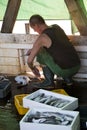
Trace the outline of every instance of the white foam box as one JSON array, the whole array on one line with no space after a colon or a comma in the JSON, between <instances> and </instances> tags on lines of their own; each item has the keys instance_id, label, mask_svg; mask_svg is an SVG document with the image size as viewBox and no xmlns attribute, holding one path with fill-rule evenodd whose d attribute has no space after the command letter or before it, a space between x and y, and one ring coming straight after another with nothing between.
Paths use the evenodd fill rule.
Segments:
<instances>
[{"instance_id":1,"label":"white foam box","mask_svg":"<svg viewBox=\"0 0 87 130\"><path fill-rule=\"evenodd\" d=\"M43 107L51 109L57 108L61 110L76 110L74 109L78 108L78 98L73 97L66 95L60 94L50 91L42 89L40 89L28 95L23 98L23 107L28 108L45 108ZM39 101L33 99L40 96L38 95L42 95L40 94L44 94L47 98L46 102L43 102L42 104L41 100ZM52 98L56 98L54 99L55 105L53 105L53 100L51 100ZM43 96L42 99L43 101Z\"/></svg>"},{"instance_id":2,"label":"white foam box","mask_svg":"<svg viewBox=\"0 0 87 130\"><path fill-rule=\"evenodd\" d=\"M26 114L21 120L19 123L20 127L20 130L80 130L80 123L79 112L75 111L62 110L54 109L55 110L49 109L39 109L39 108L37 109L33 108L35 109L30 109ZM37 116L40 116L38 115L42 115L40 117L42 118L37 118ZM52 120L53 118L54 116L54 120ZM33 119L32 117L33 114ZM45 120L48 119L50 120ZM44 122L47 121L49 122ZM39 123L38 121L39 119Z\"/></svg>"}]
</instances>

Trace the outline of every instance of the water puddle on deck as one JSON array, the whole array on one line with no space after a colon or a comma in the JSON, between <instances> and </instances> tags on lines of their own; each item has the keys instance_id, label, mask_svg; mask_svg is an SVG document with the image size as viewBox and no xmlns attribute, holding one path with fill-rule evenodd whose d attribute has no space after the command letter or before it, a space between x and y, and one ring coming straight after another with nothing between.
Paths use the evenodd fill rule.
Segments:
<instances>
[{"instance_id":1,"label":"water puddle on deck","mask_svg":"<svg viewBox=\"0 0 87 130\"><path fill-rule=\"evenodd\" d=\"M20 130L19 125L19 121L17 116L12 110L8 110L4 108L0 108L0 130Z\"/></svg>"},{"instance_id":2,"label":"water puddle on deck","mask_svg":"<svg viewBox=\"0 0 87 130\"><path fill-rule=\"evenodd\" d=\"M20 121L22 117L18 114L16 109L14 105L14 103L12 103L8 100L7 99L5 100L1 99L3 100L0 99L0 130L20 130L19 124L19 120Z\"/></svg>"}]
</instances>

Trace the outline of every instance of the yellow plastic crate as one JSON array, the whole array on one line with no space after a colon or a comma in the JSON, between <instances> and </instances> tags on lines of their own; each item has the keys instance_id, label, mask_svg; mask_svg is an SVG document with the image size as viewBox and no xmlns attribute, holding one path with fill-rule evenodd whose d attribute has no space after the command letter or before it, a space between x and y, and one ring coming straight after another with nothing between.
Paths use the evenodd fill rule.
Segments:
<instances>
[{"instance_id":1,"label":"yellow plastic crate","mask_svg":"<svg viewBox=\"0 0 87 130\"><path fill-rule=\"evenodd\" d=\"M68 95L66 91L63 89L55 89L51 91L54 92L61 94Z\"/></svg>"},{"instance_id":2,"label":"yellow plastic crate","mask_svg":"<svg viewBox=\"0 0 87 130\"><path fill-rule=\"evenodd\" d=\"M20 115L25 115L29 109L28 108L24 108L23 105L23 101L22 103L23 99L22 101L23 97L24 97L28 95L29 94L21 94L19 95L15 95L14 98L15 105L17 110Z\"/></svg>"}]
</instances>

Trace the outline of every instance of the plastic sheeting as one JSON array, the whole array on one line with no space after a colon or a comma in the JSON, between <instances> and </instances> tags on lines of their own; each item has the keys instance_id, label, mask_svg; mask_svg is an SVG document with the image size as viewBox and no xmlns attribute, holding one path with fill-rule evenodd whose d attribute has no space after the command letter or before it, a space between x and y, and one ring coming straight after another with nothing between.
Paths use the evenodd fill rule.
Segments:
<instances>
[{"instance_id":1,"label":"plastic sheeting","mask_svg":"<svg viewBox=\"0 0 87 130\"><path fill-rule=\"evenodd\" d=\"M28 19L29 19L30 16L34 14L38 14L42 15L45 19L70 19L70 16L68 10L64 1L65 0L53 0L55 1L49 0L22 0L21 5L19 10L17 19L21 20ZM9 0L0 0L0 20L4 20L3 19L5 12L7 4ZM85 14L87 15L87 0L81 0L77 1L80 2L82 8Z\"/></svg>"},{"instance_id":2,"label":"plastic sheeting","mask_svg":"<svg viewBox=\"0 0 87 130\"><path fill-rule=\"evenodd\" d=\"M18 17L19 19L24 18L29 19L29 17L33 14L39 14L43 16L44 16L45 19L69 19L69 15L68 10L64 2L64 0L53 0L55 1L49 0L42 0L44 1L40 0L22 0L21 6L19 12Z\"/></svg>"}]
</instances>

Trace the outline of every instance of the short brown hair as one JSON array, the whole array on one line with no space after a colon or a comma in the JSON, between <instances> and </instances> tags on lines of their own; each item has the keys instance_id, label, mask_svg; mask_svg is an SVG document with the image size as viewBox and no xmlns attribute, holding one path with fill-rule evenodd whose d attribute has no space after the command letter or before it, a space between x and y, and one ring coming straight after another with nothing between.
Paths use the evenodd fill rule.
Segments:
<instances>
[{"instance_id":1,"label":"short brown hair","mask_svg":"<svg viewBox=\"0 0 87 130\"><path fill-rule=\"evenodd\" d=\"M34 26L36 24L45 24L45 19L44 21L43 17L39 16L41 15L36 14L31 16L29 21L30 25L30 26Z\"/></svg>"}]
</instances>

